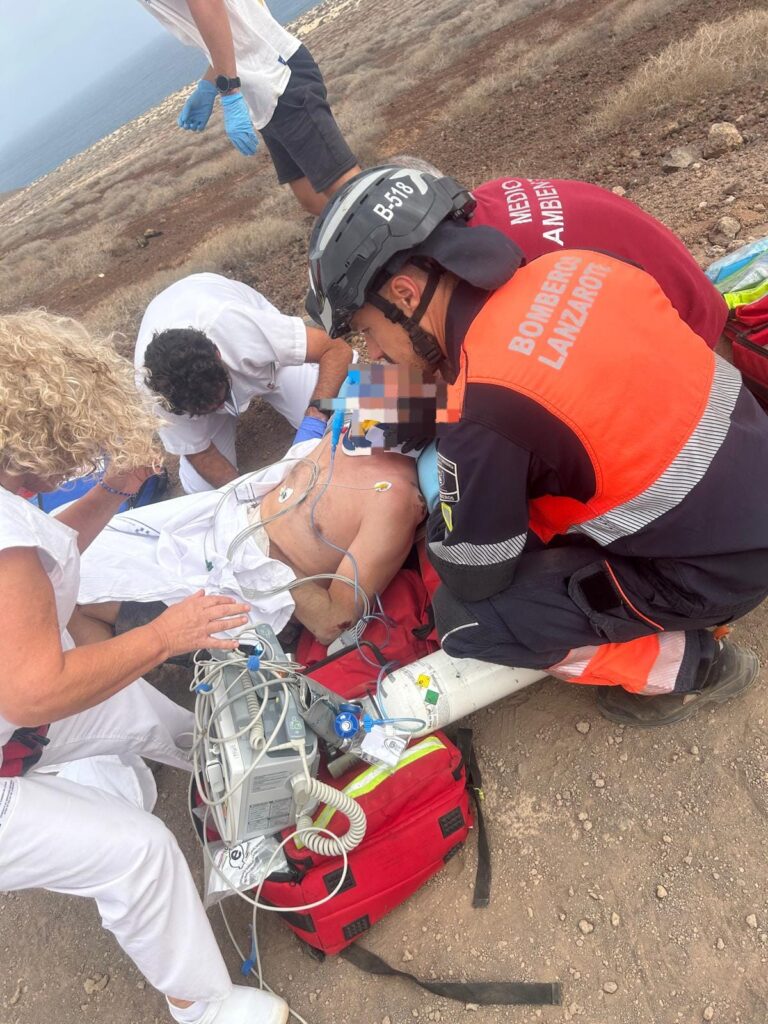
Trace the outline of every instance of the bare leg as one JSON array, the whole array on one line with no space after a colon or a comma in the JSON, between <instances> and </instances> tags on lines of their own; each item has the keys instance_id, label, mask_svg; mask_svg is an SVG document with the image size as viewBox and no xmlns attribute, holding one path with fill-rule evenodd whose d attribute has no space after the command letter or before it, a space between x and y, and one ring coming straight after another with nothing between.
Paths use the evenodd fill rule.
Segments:
<instances>
[{"instance_id":1,"label":"bare leg","mask_svg":"<svg viewBox=\"0 0 768 1024\"><path fill-rule=\"evenodd\" d=\"M76 606L68 624L68 630L77 646L84 646L88 644L101 642L114 638L114 625L122 602L114 601L99 604L83 605Z\"/></svg>"},{"instance_id":2,"label":"bare leg","mask_svg":"<svg viewBox=\"0 0 768 1024\"><path fill-rule=\"evenodd\" d=\"M331 196L347 181L360 172L361 168L357 165L342 175L321 193L315 192L306 176L289 183L296 198L304 209L315 216L319 216Z\"/></svg>"},{"instance_id":3,"label":"bare leg","mask_svg":"<svg viewBox=\"0 0 768 1024\"><path fill-rule=\"evenodd\" d=\"M326 199L330 199L346 182L361 172L360 165L356 165L343 174L330 185L323 193Z\"/></svg>"}]
</instances>

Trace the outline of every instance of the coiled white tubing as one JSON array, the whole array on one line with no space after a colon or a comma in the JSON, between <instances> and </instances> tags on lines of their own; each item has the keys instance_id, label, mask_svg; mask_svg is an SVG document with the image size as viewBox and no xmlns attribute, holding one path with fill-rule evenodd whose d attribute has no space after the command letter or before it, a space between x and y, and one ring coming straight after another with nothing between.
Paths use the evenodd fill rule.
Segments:
<instances>
[{"instance_id":1,"label":"coiled white tubing","mask_svg":"<svg viewBox=\"0 0 768 1024\"><path fill-rule=\"evenodd\" d=\"M330 857L339 856L342 849L348 852L357 847L365 836L367 825L365 813L357 802L344 793L314 778L307 780L308 796L333 807L349 819L349 828L344 835L332 838L308 831L301 838L308 849L321 856ZM308 813L303 812L297 816L297 832L314 828L312 818Z\"/></svg>"}]
</instances>

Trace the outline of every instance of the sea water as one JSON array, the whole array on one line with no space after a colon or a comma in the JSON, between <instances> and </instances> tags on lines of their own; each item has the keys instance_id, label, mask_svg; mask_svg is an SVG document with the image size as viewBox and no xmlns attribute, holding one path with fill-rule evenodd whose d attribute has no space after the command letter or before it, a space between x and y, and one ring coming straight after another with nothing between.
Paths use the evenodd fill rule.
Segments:
<instances>
[{"instance_id":1,"label":"sea water","mask_svg":"<svg viewBox=\"0 0 768 1024\"><path fill-rule=\"evenodd\" d=\"M27 134L18 136L4 145L0 139L0 193L19 188L48 173L72 156L88 148L123 125L142 115L173 93L198 78L206 67L206 58L194 47L185 46L170 35L163 35L81 92L73 94L71 101L40 122ZM316 4L319 0L270 0L269 8L277 20L285 25Z\"/></svg>"}]
</instances>

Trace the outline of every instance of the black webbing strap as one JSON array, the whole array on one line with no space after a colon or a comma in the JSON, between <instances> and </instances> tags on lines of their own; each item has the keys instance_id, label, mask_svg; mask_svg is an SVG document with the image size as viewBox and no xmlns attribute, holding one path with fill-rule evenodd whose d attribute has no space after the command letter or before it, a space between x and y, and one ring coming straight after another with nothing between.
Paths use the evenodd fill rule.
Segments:
<instances>
[{"instance_id":1,"label":"black webbing strap","mask_svg":"<svg viewBox=\"0 0 768 1024\"><path fill-rule=\"evenodd\" d=\"M47 735L50 725L42 725L35 727L20 727L16 729L8 741L0 749L0 777L18 777L24 775L33 768L41 758L44 748L50 741Z\"/></svg>"},{"instance_id":2,"label":"black webbing strap","mask_svg":"<svg viewBox=\"0 0 768 1024\"><path fill-rule=\"evenodd\" d=\"M327 665L352 652L357 651L362 647L367 648L373 655L382 667L390 662L379 647L371 641L364 639L360 639L356 643L343 647L332 654L309 664L305 668L305 673L309 674L314 671Z\"/></svg>"},{"instance_id":3,"label":"black webbing strap","mask_svg":"<svg viewBox=\"0 0 768 1024\"><path fill-rule=\"evenodd\" d=\"M352 944L340 952L341 957L367 973L380 976L395 976L411 981L435 995L462 1002L483 1005L559 1005L561 1001L561 989L559 983L515 982L511 981L481 982L474 981L460 982L445 982L437 980L422 980L409 973L392 967L378 956L356 944Z\"/></svg>"},{"instance_id":4,"label":"black webbing strap","mask_svg":"<svg viewBox=\"0 0 768 1024\"><path fill-rule=\"evenodd\" d=\"M420 640L426 640L435 628L435 619L433 606L431 600L426 609L426 620L423 625L411 629L412 636Z\"/></svg>"},{"instance_id":5,"label":"black webbing strap","mask_svg":"<svg viewBox=\"0 0 768 1024\"><path fill-rule=\"evenodd\" d=\"M489 904L492 873L489 840L482 805L484 799L481 774L472 739L472 730L468 728L460 728L456 735L456 745L460 752L466 773L467 783L475 805L478 843L478 854L473 903L474 908L487 908Z\"/></svg>"},{"instance_id":6,"label":"black webbing strap","mask_svg":"<svg viewBox=\"0 0 768 1024\"><path fill-rule=\"evenodd\" d=\"M768 347L758 344L751 340L751 336L765 329L766 324L762 323L750 328L741 326L736 320L733 311L731 310L723 332L724 336L731 342L733 346L738 346L768 361ZM745 386L756 398L763 408L768 409L768 383L763 379L754 378L745 370L741 370Z\"/></svg>"},{"instance_id":7,"label":"black webbing strap","mask_svg":"<svg viewBox=\"0 0 768 1024\"><path fill-rule=\"evenodd\" d=\"M366 296L366 301L378 309L391 322L403 327L410 339L415 352L425 360L433 370L440 365L445 357L434 336L425 331L413 318L406 315L393 303L370 290Z\"/></svg>"}]
</instances>

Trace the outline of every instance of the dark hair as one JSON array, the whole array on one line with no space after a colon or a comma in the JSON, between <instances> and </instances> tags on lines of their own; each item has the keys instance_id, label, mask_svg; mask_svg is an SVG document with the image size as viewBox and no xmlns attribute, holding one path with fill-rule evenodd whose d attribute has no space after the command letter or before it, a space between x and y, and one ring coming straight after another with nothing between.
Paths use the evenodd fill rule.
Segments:
<instances>
[{"instance_id":1,"label":"dark hair","mask_svg":"<svg viewBox=\"0 0 768 1024\"><path fill-rule=\"evenodd\" d=\"M199 415L210 411L222 402L231 382L227 371L217 354L217 349L202 331L190 327L168 329L154 334L145 351L144 360L147 387L164 398L170 411L175 414Z\"/></svg>"}]
</instances>

